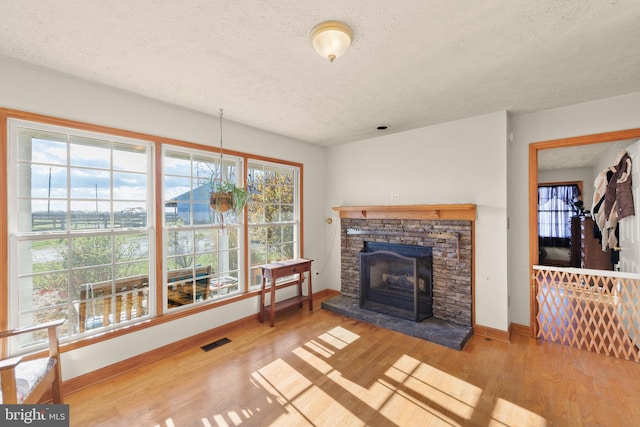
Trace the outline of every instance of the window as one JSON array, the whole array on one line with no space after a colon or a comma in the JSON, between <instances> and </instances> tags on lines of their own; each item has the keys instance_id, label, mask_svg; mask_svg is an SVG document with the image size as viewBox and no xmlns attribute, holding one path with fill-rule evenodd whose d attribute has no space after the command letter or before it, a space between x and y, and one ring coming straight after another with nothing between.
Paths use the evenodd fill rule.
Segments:
<instances>
[{"instance_id":1,"label":"window","mask_svg":"<svg viewBox=\"0 0 640 427\"><path fill-rule=\"evenodd\" d=\"M559 246L568 247L571 235L570 218L578 213L578 209L574 206L580 198L580 190L578 184L556 185L550 184L548 185L539 185L538 190L538 232L540 237L547 240L546 246Z\"/></svg>"},{"instance_id":2,"label":"window","mask_svg":"<svg viewBox=\"0 0 640 427\"><path fill-rule=\"evenodd\" d=\"M144 134L137 139L94 131L76 129L71 121L67 127L10 118L7 122L8 177L7 220L6 228L9 241L8 282L8 301L3 301L10 327L18 327L60 318L68 320L60 331L61 341L76 340L159 316L207 304L216 308L216 301L243 297L261 284L259 265L267 262L300 257L301 236L299 196L301 164L258 159L237 153L227 154L222 158L210 148L191 144L147 141ZM210 207L211 188L222 179L250 189L250 199L244 211L219 213ZM11 343L10 354L33 350L44 343L43 336L34 335L19 343Z\"/></svg>"},{"instance_id":3,"label":"window","mask_svg":"<svg viewBox=\"0 0 640 427\"><path fill-rule=\"evenodd\" d=\"M288 259L298 258L300 254L299 241L299 192L298 187L300 171L298 167L252 160L248 165L248 186L251 196L248 204L249 232L249 244L251 277L250 286L254 288L261 284L261 277L258 265Z\"/></svg>"},{"instance_id":4,"label":"window","mask_svg":"<svg viewBox=\"0 0 640 427\"><path fill-rule=\"evenodd\" d=\"M12 209L8 211L10 243L9 275L10 320L11 326L23 326L58 318L68 319L60 335L73 337L152 315L150 300L154 290L148 286L153 256L152 215L148 215L153 206L151 163L151 143L15 120L9 120L9 205Z\"/></svg>"},{"instance_id":5,"label":"window","mask_svg":"<svg viewBox=\"0 0 640 427\"><path fill-rule=\"evenodd\" d=\"M210 195L215 183L222 178L240 185L239 176L243 170L241 158L224 155L224 170L220 166L220 157L211 153L172 147L165 148L164 159L164 226L166 247L165 264L166 301L168 309L186 306L197 302L231 296L243 290L239 285L242 278L243 266L240 249L243 233L241 221L232 211L217 213L210 206Z\"/></svg>"}]
</instances>

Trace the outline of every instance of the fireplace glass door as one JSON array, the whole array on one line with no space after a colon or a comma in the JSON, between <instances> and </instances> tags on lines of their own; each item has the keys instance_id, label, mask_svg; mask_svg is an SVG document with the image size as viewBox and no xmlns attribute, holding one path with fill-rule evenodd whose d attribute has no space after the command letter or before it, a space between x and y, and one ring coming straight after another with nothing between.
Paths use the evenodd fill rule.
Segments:
<instances>
[{"instance_id":1,"label":"fireplace glass door","mask_svg":"<svg viewBox=\"0 0 640 427\"><path fill-rule=\"evenodd\" d=\"M360 307L408 320L419 321L432 316L432 298L431 267L432 257L408 257L389 251L380 250L372 252L360 252Z\"/></svg>"}]
</instances>

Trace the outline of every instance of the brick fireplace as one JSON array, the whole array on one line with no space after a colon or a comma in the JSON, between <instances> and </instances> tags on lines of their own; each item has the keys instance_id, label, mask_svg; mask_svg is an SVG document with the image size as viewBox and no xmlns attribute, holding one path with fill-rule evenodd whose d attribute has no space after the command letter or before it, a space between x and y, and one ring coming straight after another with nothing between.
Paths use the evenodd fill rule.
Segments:
<instances>
[{"instance_id":1,"label":"brick fireplace","mask_svg":"<svg viewBox=\"0 0 640 427\"><path fill-rule=\"evenodd\" d=\"M366 242L381 242L431 247L433 256L433 318L450 324L471 327L473 323L473 236L476 213L475 205L466 204L462 205L433 205L338 207L334 209L340 213L341 251L341 297L347 297L357 301L360 294L359 254Z\"/></svg>"}]
</instances>

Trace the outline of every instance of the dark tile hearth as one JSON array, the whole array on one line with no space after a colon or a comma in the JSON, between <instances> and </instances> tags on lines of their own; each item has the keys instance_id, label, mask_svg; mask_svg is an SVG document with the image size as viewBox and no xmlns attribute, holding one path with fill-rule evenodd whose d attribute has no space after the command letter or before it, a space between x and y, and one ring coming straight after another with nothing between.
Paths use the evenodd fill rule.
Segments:
<instances>
[{"instance_id":1,"label":"dark tile hearth","mask_svg":"<svg viewBox=\"0 0 640 427\"><path fill-rule=\"evenodd\" d=\"M398 318L369 310L360 308L358 299L341 295L324 300L321 304L322 308L349 317L412 336L442 345L455 350L462 350L472 334L472 328L468 326L463 326L431 317L419 322Z\"/></svg>"}]
</instances>

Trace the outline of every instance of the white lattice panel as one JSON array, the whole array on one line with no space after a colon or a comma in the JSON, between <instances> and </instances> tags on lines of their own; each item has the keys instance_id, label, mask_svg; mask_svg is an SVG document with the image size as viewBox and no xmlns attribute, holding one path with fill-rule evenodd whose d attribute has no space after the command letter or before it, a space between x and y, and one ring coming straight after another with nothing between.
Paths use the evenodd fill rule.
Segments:
<instances>
[{"instance_id":1,"label":"white lattice panel","mask_svg":"<svg viewBox=\"0 0 640 427\"><path fill-rule=\"evenodd\" d=\"M538 332L537 337L562 344L633 361L640 362L640 332L637 325L640 324L640 275L634 274L582 269L548 267L534 266L533 283L538 306L537 315Z\"/></svg>"}]
</instances>

